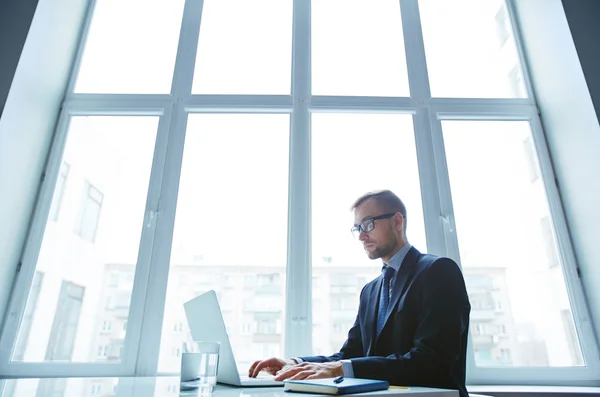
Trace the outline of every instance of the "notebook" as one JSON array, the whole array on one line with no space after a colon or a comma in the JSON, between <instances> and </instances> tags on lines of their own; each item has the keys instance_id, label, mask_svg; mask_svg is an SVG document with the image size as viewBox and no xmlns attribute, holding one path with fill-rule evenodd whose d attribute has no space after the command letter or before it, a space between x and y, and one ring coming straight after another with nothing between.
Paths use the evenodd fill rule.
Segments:
<instances>
[{"instance_id":1,"label":"notebook","mask_svg":"<svg viewBox=\"0 0 600 397\"><path fill-rule=\"evenodd\" d=\"M386 381L367 379L353 378L344 378L342 382L338 383L334 383L334 378L327 378L325 379L303 380L289 380L284 382L284 391L299 392L322 394L339 395L367 392L381 390L385 390L389 388L389 383Z\"/></svg>"}]
</instances>

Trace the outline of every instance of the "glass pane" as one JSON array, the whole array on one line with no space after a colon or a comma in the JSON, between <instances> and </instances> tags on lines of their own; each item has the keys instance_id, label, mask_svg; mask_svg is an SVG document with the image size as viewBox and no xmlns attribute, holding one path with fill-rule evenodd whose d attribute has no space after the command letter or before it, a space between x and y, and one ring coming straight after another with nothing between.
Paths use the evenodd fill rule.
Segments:
<instances>
[{"instance_id":1,"label":"glass pane","mask_svg":"<svg viewBox=\"0 0 600 397\"><path fill-rule=\"evenodd\" d=\"M179 190L159 362L159 372L179 371L181 342L191 339L182 303L212 289L216 291L237 363L242 373L246 373L251 363L262 356L283 355L283 322L287 244L287 215L289 115L198 114L189 116Z\"/></svg>"},{"instance_id":2,"label":"glass pane","mask_svg":"<svg viewBox=\"0 0 600 397\"><path fill-rule=\"evenodd\" d=\"M312 2L312 90L315 95L386 96L409 96L408 78L399 0L320 0Z\"/></svg>"},{"instance_id":3,"label":"glass pane","mask_svg":"<svg viewBox=\"0 0 600 397\"><path fill-rule=\"evenodd\" d=\"M477 366L583 366L582 355L574 325L562 269L558 264L559 257L543 182L540 176L535 149L532 144L530 126L527 121L442 121L462 266L472 307L471 316L471 334Z\"/></svg>"},{"instance_id":4,"label":"glass pane","mask_svg":"<svg viewBox=\"0 0 600 397\"><path fill-rule=\"evenodd\" d=\"M184 0L162 0L156 1L134 0L98 0L96 4L75 89L76 93L139 94L166 94L170 92L183 12Z\"/></svg>"},{"instance_id":5,"label":"glass pane","mask_svg":"<svg viewBox=\"0 0 600 397\"><path fill-rule=\"evenodd\" d=\"M158 121L157 117L101 117L75 117L71 120L63 160L70 165L69 174L63 178L59 176L56 188L62 193L54 196L54 200L60 199L60 215L56 221L49 219L46 225L34 279L11 360L33 362L120 362L125 334L125 330L122 326L127 320L144 214ZM78 227L83 224L89 224L83 233L78 233ZM105 329L104 322L111 322L111 329ZM93 202L93 217L87 208ZM95 189L90 197L90 185ZM99 198L98 194L102 195L102 201L93 201Z\"/></svg>"},{"instance_id":6,"label":"glass pane","mask_svg":"<svg viewBox=\"0 0 600 397\"><path fill-rule=\"evenodd\" d=\"M407 209L407 237L409 242L422 252L427 252L412 116L395 114L312 114L312 205L313 349L315 354L330 354L339 351L356 317L361 288L381 273L381 260L369 260L359 241L353 237L350 231L354 221L350 205L365 192L389 188L402 199Z\"/></svg>"},{"instance_id":7,"label":"glass pane","mask_svg":"<svg viewBox=\"0 0 600 397\"><path fill-rule=\"evenodd\" d=\"M292 0L204 0L198 48L192 90L193 94L290 94L291 90L292 22Z\"/></svg>"},{"instance_id":8,"label":"glass pane","mask_svg":"<svg viewBox=\"0 0 600 397\"><path fill-rule=\"evenodd\" d=\"M419 5L432 97L508 98L522 98L526 97L521 68L509 14L504 0L457 0L453 1L441 0L419 0Z\"/></svg>"}]
</instances>

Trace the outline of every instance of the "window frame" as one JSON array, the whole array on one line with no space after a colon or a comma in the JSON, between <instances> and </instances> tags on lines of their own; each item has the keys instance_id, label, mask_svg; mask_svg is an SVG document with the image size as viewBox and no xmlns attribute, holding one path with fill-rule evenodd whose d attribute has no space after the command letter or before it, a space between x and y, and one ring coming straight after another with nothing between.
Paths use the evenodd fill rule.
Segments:
<instances>
[{"instance_id":1,"label":"window frame","mask_svg":"<svg viewBox=\"0 0 600 397\"><path fill-rule=\"evenodd\" d=\"M513 0L506 0L506 6L516 41L527 99L431 98L421 25L417 0L400 0L410 97L369 97L311 96L311 0L293 0L291 95L225 95L191 94L204 0L186 0L170 94L75 94L74 89L96 0L91 0L72 73L64 100L40 192L10 301L0 341L0 376L127 376L156 376L157 370L179 181L188 115L198 113L286 113L291 115L290 132L288 214L288 248L286 273L285 356L301 355L312 343L311 202L311 114L319 112L396 113L412 114L428 252L452 257L460 263L441 124L442 120L525 120L531 124L532 142L538 156L540 176L544 182L575 325L586 367L562 368L484 368L475 366L473 346L469 335L467 374L468 384L509 384L590 385L595 383L600 367L597 344L585 298L543 130L515 17ZM117 363L17 363L10 360L36 268L38 256L61 164L71 117L86 116L158 116L159 122L129 316L121 361ZM154 246L154 241L168 242Z\"/></svg>"}]
</instances>

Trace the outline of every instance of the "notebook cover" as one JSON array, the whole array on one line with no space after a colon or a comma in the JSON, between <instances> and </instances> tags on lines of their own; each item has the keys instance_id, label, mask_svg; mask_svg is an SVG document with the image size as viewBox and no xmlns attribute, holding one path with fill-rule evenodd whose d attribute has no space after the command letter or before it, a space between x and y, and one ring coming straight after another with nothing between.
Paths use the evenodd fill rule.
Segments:
<instances>
[{"instance_id":1,"label":"notebook cover","mask_svg":"<svg viewBox=\"0 0 600 397\"><path fill-rule=\"evenodd\" d=\"M389 389L389 383L386 381L367 379L353 378L346 378L340 383L333 383L334 378L324 378L326 379L303 380L289 380L284 382L284 391L337 395L360 393L374 391Z\"/></svg>"}]
</instances>

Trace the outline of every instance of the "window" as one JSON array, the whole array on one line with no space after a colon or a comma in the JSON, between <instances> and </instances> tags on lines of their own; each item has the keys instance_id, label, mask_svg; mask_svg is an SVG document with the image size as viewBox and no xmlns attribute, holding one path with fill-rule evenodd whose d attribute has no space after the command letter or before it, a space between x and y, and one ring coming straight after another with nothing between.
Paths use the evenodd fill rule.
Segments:
<instances>
[{"instance_id":1,"label":"window","mask_svg":"<svg viewBox=\"0 0 600 397\"><path fill-rule=\"evenodd\" d=\"M571 358L575 365L584 365L580 352L580 348L576 330L573 321L572 315L568 309L563 309L560 313L562 322L567 339L568 352Z\"/></svg>"},{"instance_id":2,"label":"window","mask_svg":"<svg viewBox=\"0 0 600 397\"><path fill-rule=\"evenodd\" d=\"M374 2L366 0L323 0L311 2L312 55L312 92L319 95L409 96L409 91L400 6L397 0L382 0Z\"/></svg>"},{"instance_id":3,"label":"window","mask_svg":"<svg viewBox=\"0 0 600 397\"><path fill-rule=\"evenodd\" d=\"M554 240L540 232L539 223L551 217L542 180L532 181L525 171L529 163L522 149L522 142L532 135L528 121L469 121L443 120L442 124L461 260L472 305L471 320L511 324L511 345L504 348L520 354L481 355L481 362L476 358L476 364L484 366L509 364L514 366L541 365L549 357L548 366L574 366L581 365L566 348L556 351L557 346L567 346L569 342L568 334L555 331L562 329L561 312L564 306L570 307L564 276L557 256L547 257L548 246L555 250ZM496 299L511 302L502 314L493 310L493 295ZM576 355L582 355L579 347L571 345ZM536 344L526 348L518 346ZM494 251L493 259L488 255Z\"/></svg>"},{"instance_id":4,"label":"window","mask_svg":"<svg viewBox=\"0 0 600 397\"><path fill-rule=\"evenodd\" d=\"M13 360L30 362L59 361L95 362L98 358L96 348L90 350L90 345L104 344L101 339L113 334L116 324L127 319L144 215L144 204L146 199L158 118L149 117L103 116L72 117L68 128L62 163L69 163L69 183L63 194L60 216L56 222L56 227L47 227L44 231L36 261L29 265L35 267L37 273L44 273L42 289L42 276L35 276L31 282L29 306L25 311ZM77 225L78 236L70 232L73 223ZM109 361L117 360L116 356L107 355Z\"/></svg>"},{"instance_id":5,"label":"window","mask_svg":"<svg viewBox=\"0 0 600 397\"><path fill-rule=\"evenodd\" d=\"M529 181L533 183L540 178L537 164L537 160L535 156L535 151L531 137L527 136L523 141L523 146L524 156L526 163Z\"/></svg>"},{"instance_id":6,"label":"window","mask_svg":"<svg viewBox=\"0 0 600 397\"><path fill-rule=\"evenodd\" d=\"M111 287L116 287L119 285L120 281L120 274L116 273L111 273L109 276L109 284L107 284Z\"/></svg>"},{"instance_id":7,"label":"window","mask_svg":"<svg viewBox=\"0 0 600 397\"><path fill-rule=\"evenodd\" d=\"M78 327L85 288L67 281L63 281L61 287L55 314L48 343L45 359L47 361L71 361Z\"/></svg>"},{"instance_id":8,"label":"window","mask_svg":"<svg viewBox=\"0 0 600 397\"><path fill-rule=\"evenodd\" d=\"M61 165L53 197L50 212L50 219L54 221L58 220L61 204L62 202L70 167L68 163L62 162Z\"/></svg>"},{"instance_id":9,"label":"window","mask_svg":"<svg viewBox=\"0 0 600 397\"><path fill-rule=\"evenodd\" d=\"M521 69L515 41L510 22L506 16L505 0L489 0L485 1L473 0L418 0L421 19L432 97L486 98L497 98L526 97L522 82L516 93L509 75L515 66Z\"/></svg>"},{"instance_id":10,"label":"window","mask_svg":"<svg viewBox=\"0 0 600 397\"><path fill-rule=\"evenodd\" d=\"M250 2L237 0L204 0L192 92L200 94L290 94L292 30L292 0L254 0Z\"/></svg>"},{"instance_id":11,"label":"window","mask_svg":"<svg viewBox=\"0 0 600 397\"><path fill-rule=\"evenodd\" d=\"M545 253L548 267L553 268L559 266L559 260L554 239L554 234L552 228L551 221L547 215L540 220L541 231L541 235L545 249Z\"/></svg>"},{"instance_id":12,"label":"window","mask_svg":"<svg viewBox=\"0 0 600 397\"><path fill-rule=\"evenodd\" d=\"M67 380L66 378L49 378L45 379L40 379L38 385L36 392L36 397L65 397L65 392L66 388Z\"/></svg>"},{"instance_id":13,"label":"window","mask_svg":"<svg viewBox=\"0 0 600 397\"><path fill-rule=\"evenodd\" d=\"M35 315L38 304L38 301L43 280L44 274L38 271L36 271L23 317L16 346L12 358L13 361L23 361L25 357L25 353L31 331L32 322Z\"/></svg>"},{"instance_id":14,"label":"window","mask_svg":"<svg viewBox=\"0 0 600 397\"><path fill-rule=\"evenodd\" d=\"M350 229L354 222L349 206L362 194L385 187L398 192L407 207L407 237L410 243L422 251L427 252L424 227L419 175L413 130L413 121L411 115L387 114L312 114L312 264L314 277L328 277L329 283L319 288L313 285L313 300L330 301L330 305L313 306L313 321L320 321L330 330L333 318L341 316L343 320L355 318L359 300L359 295L363 285L357 285L357 278L361 276L365 280L371 280L381 273L381 263L369 260L365 254L359 241L352 236ZM347 329L336 338L328 338L327 334L313 332L313 339L318 346L329 346L328 350L332 352L339 350L346 337ZM393 148L394 155L379 157L375 155L382 147ZM381 171L374 172L366 164L378 161ZM347 274L337 271L343 269ZM325 261L321 258L332 258Z\"/></svg>"},{"instance_id":15,"label":"window","mask_svg":"<svg viewBox=\"0 0 600 397\"><path fill-rule=\"evenodd\" d=\"M112 326L111 322L109 320L105 320L104 322L103 320L102 329L100 329L104 332L107 332L111 330Z\"/></svg>"},{"instance_id":16,"label":"window","mask_svg":"<svg viewBox=\"0 0 600 397\"><path fill-rule=\"evenodd\" d=\"M251 289L242 301L238 301L233 312L224 313L225 322L233 321L239 314L253 315L258 325L255 333L272 335L282 353L282 335L276 331L275 320L282 320L282 304L284 296L286 251L288 154L289 117L284 115L240 114L236 115L194 114L188 120L174 231L169 278L177 279L179 273L184 271L206 284L206 289L223 289L223 275L235 271L246 271L244 286L251 285ZM165 319L176 317L184 318L183 303L200 293L191 286L184 288L169 283L166 300ZM239 325L230 329L229 336L234 349L248 348L248 341L241 337ZM181 363L162 354L159 361L159 371L177 371ZM243 238L228 237L232 223L244 224L250 232ZM199 252L205 257L201 266L185 266ZM222 306L226 307L227 295L237 291L223 290L219 299ZM161 343L173 343L165 329ZM237 363L247 371L252 361ZM223 256L233 249L243 255ZM268 235L268 256L263 246ZM263 195L249 193L258 190L263 191ZM232 208L245 208L238 211ZM183 341L184 333L179 341Z\"/></svg>"},{"instance_id":17,"label":"window","mask_svg":"<svg viewBox=\"0 0 600 397\"><path fill-rule=\"evenodd\" d=\"M93 383L91 387L91 394L93 395L100 394L102 390L102 385L99 383Z\"/></svg>"},{"instance_id":18,"label":"window","mask_svg":"<svg viewBox=\"0 0 600 397\"><path fill-rule=\"evenodd\" d=\"M100 214L104 197L102 193L88 182L86 181L84 185L84 191L85 189L81 210L80 218L75 233L91 243L95 242L98 225L100 218Z\"/></svg>"},{"instance_id":19,"label":"window","mask_svg":"<svg viewBox=\"0 0 600 397\"><path fill-rule=\"evenodd\" d=\"M244 323L242 326L242 334L247 335L251 335L253 331L252 332L252 328L253 328L251 323Z\"/></svg>"},{"instance_id":20,"label":"window","mask_svg":"<svg viewBox=\"0 0 600 397\"><path fill-rule=\"evenodd\" d=\"M150 3L143 0L106 0L98 3L95 8L74 92L83 93L131 94L168 94L170 90L184 5L184 0L162 1Z\"/></svg>"},{"instance_id":21,"label":"window","mask_svg":"<svg viewBox=\"0 0 600 397\"><path fill-rule=\"evenodd\" d=\"M149 375L141 368L156 368L159 375L180 370L181 342L191 339L182 303L212 289L216 292L241 374L255 360L263 357L334 353L341 347L354 320L362 286L380 274L381 262L369 260L349 229L354 222L350 204L367 191L390 188L406 202L408 242L421 251L451 257L461 264L472 305L467 380L468 384L594 382L600 372L597 339L591 325L536 104L530 90L511 1L497 0L251 0L159 0L105 0L93 2L61 109L55 142L39 198L7 313L0 341L0 375L7 377L109 375ZM111 389L101 381L86 384L88 395L93 383L101 384L100 397ZM61 385L44 382L39 390L61 390Z\"/></svg>"},{"instance_id":22,"label":"window","mask_svg":"<svg viewBox=\"0 0 600 397\"><path fill-rule=\"evenodd\" d=\"M108 346L103 345L98 347L98 351L97 355L102 358L106 357L108 352Z\"/></svg>"}]
</instances>

